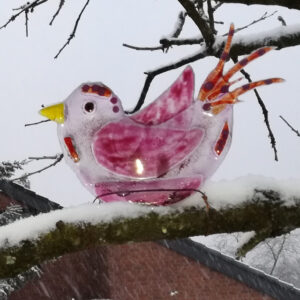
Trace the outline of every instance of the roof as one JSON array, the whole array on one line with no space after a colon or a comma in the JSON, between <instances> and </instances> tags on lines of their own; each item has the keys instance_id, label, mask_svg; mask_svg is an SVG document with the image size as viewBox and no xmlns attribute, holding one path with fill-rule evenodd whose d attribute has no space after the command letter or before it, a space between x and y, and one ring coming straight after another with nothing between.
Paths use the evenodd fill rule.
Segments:
<instances>
[{"instance_id":1,"label":"roof","mask_svg":"<svg viewBox=\"0 0 300 300\"><path fill-rule=\"evenodd\" d=\"M296 288L291 284L282 281L259 270L253 268L243 263L223 254L216 250L207 247L190 239L185 239L167 240L159 241L160 244L178 253L195 260L200 263L214 270L224 274L247 285L248 286L264 293L278 300L300 300L300 290Z\"/></svg>"},{"instance_id":2,"label":"roof","mask_svg":"<svg viewBox=\"0 0 300 300\"><path fill-rule=\"evenodd\" d=\"M0 180L0 190L12 199L20 203L24 207L33 215L36 215L40 213L45 213L57 209L61 209L62 206L54 202L53 202L46 198L39 195L34 192L23 187L10 181L4 180Z\"/></svg>"}]
</instances>

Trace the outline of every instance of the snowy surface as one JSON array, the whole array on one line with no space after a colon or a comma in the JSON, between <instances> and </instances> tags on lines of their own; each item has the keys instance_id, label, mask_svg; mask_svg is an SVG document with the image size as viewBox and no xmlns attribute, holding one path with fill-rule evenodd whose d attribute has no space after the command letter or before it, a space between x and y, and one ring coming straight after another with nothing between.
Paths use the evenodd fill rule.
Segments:
<instances>
[{"instance_id":1,"label":"snowy surface","mask_svg":"<svg viewBox=\"0 0 300 300\"><path fill-rule=\"evenodd\" d=\"M261 270L286 282L291 283L300 289L300 230L297 229L287 234L273 238L267 239L258 244L255 248L248 252L245 257L241 258L242 262L254 268ZM238 233L225 234L218 234L207 236L199 236L193 237L190 239L205 245L210 248L220 251L223 254L235 258L236 251L253 236L254 232L246 232L248 233L236 232Z\"/></svg>"},{"instance_id":2,"label":"snowy surface","mask_svg":"<svg viewBox=\"0 0 300 300\"><path fill-rule=\"evenodd\" d=\"M150 206L121 202L94 204L91 203L55 211L49 213L31 217L0 227L0 247L5 244L14 245L25 239L34 239L42 233L45 233L55 228L55 223L61 220L67 223L73 223L88 222L93 224L101 222L110 222L116 219L123 218L135 218L148 213L153 212L160 214L166 214L175 209L180 209L189 206L199 206L203 207L204 203L197 193L184 201L166 207ZM259 176L249 176L230 181L224 181L217 183L210 183L203 189L206 193L211 206L218 209L230 205L236 205L250 199L254 188L272 189L281 193L287 199L286 204L288 205L293 204L293 197L300 196L300 184L299 180L291 181L280 181Z\"/></svg>"},{"instance_id":3,"label":"snowy surface","mask_svg":"<svg viewBox=\"0 0 300 300\"><path fill-rule=\"evenodd\" d=\"M152 208L145 206L122 202L114 202L116 203L87 204L75 207L71 207L36 216L29 217L5 226L0 227L0 247L5 244L14 245L25 239L36 239L41 233L45 233L55 228L55 223L61 220L67 223L73 223L88 222L92 224L103 222L110 222L118 218L135 218L152 211L163 214L170 211L170 207L156 207Z\"/></svg>"},{"instance_id":4,"label":"snowy surface","mask_svg":"<svg viewBox=\"0 0 300 300\"><path fill-rule=\"evenodd\" d=\"M262 42L269 42L267 41L272 40L276 41L283 37L298 35L300 34L300 24L292 24L294 25L284 26L279 26L271 30L263 31L259 31L253 34L239 34L234 35L232 43L232 45L236 44L240 44L247 45L256 44ZM227 37L218 36L214 45L215 48L218 49L220 48L220 44L224 43L225 40L226 42Z\"/></svg>"}]
</instances>

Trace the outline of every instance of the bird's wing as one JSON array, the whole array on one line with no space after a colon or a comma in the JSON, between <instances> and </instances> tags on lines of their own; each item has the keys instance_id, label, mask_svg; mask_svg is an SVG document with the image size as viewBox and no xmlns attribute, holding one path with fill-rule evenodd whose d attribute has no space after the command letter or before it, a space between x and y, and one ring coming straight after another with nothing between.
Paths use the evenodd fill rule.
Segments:
<instances>
[{"instance_id":1,"label":"bird's wing","mask_svg":"<svg viewBox=\"0 0 300 300\"><path fill-rule=\"evenodd\" d=\"M135 121L147 125L157 125L162 123L172 118L179 113L184 110L192 104L194 96L194 74L192 69L189 65L183 72L180 76L172 85L169 89L168 89L154 101L149 105L140 111L129 117Z\"/></svg>"},{"instance_id":2,"label":"bird's wing","mask_svg":"<svg viewBox=\"0 0 300 300\"><path fill-rule=\"evenodd\" d=\"M185 158L197 147L202 140L204 134L202 129L196 128L184 130L165 128L158 126L145 126L136 123L127 118L117 122L107 124L95 134L92 147L95 158L97 162L107 169L117 174L123 175L136 178L151 178L160 176L164 174L177 164L182 164L182 168L186 162Z\"/></svg>"}]
</instances>

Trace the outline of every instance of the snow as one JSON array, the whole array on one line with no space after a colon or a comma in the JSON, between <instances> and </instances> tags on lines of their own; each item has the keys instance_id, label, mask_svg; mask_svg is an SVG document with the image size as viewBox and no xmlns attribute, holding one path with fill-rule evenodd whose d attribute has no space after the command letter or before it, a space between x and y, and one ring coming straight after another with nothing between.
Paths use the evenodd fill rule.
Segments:
<instances>
[{"instance_id":1,"label":"snow","mask_svg":"<svg viewBox=\"0 0 300 300\"><path fill-rule=\"evenodd\" d=\"M289 36L298 35L300 34L300 24L293 24L295 25L284 26L280 26L268 31L263 31L256 34L250 34L246 35L236 36L233 40L233 44L237 43L248 44L256 43L261 40L261 41L274 40L274 41L278 40L284 36L285 37Z\"/></svg>"},{"instance_id":2,"label":"snow","mask_svg":"<svg viewBox=\"0 0 300 300\"><path fill-rule=\"evenodd\" d=\"M234 35L232 43L232 45L238 44L242 44L246 46L248 46L252 44L264 43L267 45L269 40L276 41L277 41L283 37L286 37L300 34L300 24L295 24L291 25L285 26L280 26L275 28L271 30L258 32L259 33L240 35L241 34ZM225 40L226 42L227 36L223 37L224 36L217 36L214 45L215 50L216 50L220 49L220 44L223 44Z\"/></svg>"},{"instance_id":3,"label":"snow","mask_svg":"<svg viewBox=\"0 0 300 300\"><path fill-rule=\"evenodd\" d=\"M162 214L170 212L171 207L151 207L122 202L113 202L115 203L86 204L54 211L46 214L40 214L37 216L32 216L5 226L0 226L0 247L7 245L11 246L16 245L21 241L25 239L29 239L31 240L37 238L40 234L48 232L56 227L56 223L61 220L67 223L76 223L87 222L94 224L101 222L111 222L115 219L120 218L136 218L152 211Z\"/></svg>"},{"instance_id":4,"label":"snow","mask_svg":"<svg viewBox=\"0 0 300 300\"><path fill-rule=\"evenodd\" d=\"M300 179L289 179L282 180L276 179L269 177L260 176L256 175L249 175L230 180L224 180L216 182L209 182L204 186L203 191L208 195L208 200L212 207L218 209L222 207L226 207L228 205L235 205L252 197L254 189L273 190L279 192L282 196L285 201L285 205L295 205L295 197L300 197ZM210 203L210 198L212 200Z\"/></svg>"},{"instance_id":5,"label":"snow","mask_svg":"<svg viewBox=\"0 0 300 300\"><path fill-rule=\"evenodd\" d=\"M207 236L197 236L190 238L194 241L203 244L208 247L219 251L223 254L231 257L235 257L237 249L239 249L242 245L246 243L255 235L255 234L254 230L250 232L238 232L230 234L225 233L223 234L215 234Z\"/></svg>"},{"instance_id":6,"label":"snow","mask_svg":"<svg viewBox=\"0 0 300 300\"><path fill-rule=\"evenodd\" d=\"M232 46L239 44L250 47L248 46L255 45L260 44L269 45L271 41L278 41L283 37L288 38L290 35L291 39L294 35L299 36L300 34L300 24L295 24L287 26L280 26L273 29L252 34L240 34L238 33L233 36L232 42ZM227 36L217 36L213 47L216 51L219 50L221 45L227 40Z\"/></svg>"},{"instance_id":7,"label":"snow","mask_svg":"<svg viewBox=\"0 0 300 300\"><path fill-rule=\"evenodd\" d=\"M191 206L204 207L204 201L196 194L185 200L172 205L163 207L142 205L124 202L104 203L93 203L70 207L45 214L34 216L0 227L0 247L17 245L21 241L27 239L31 240L37 238L41 233L46 233L55 228L57 222L61 220L66 223L78 223L85 222L93 224L101 222L111 222L116 219L125 218L136 218L149 213L154 212L162 215ZM272 189L281 193L286 198L285 205L290 205L294 203L294 198L300 195L300 179L296 180L277 180L260 176L246 176L230 181L221 181L216 183L210 182L202 189L208 196L208 200L211 206L217 209L228 206L236 205L245 201L251 197L255 188L268 189Z\"/></svg>"}]
</instances>

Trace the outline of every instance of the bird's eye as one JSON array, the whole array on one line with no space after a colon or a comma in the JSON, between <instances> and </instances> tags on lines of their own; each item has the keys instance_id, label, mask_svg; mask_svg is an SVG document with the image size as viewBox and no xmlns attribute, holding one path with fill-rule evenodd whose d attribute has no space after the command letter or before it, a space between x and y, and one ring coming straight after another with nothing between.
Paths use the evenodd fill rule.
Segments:
<instances>
[{"instance_id":1,"label":"bird's eye","mask_svg":"<svg viewBox=\"0 0 300 300\"><path fill-rule=\"evenodd\" d=\"M84 110L89 113L93 112L95 108L95 106L93 102L87 102L84 106Z\"/></svg>"}]
</instances>

